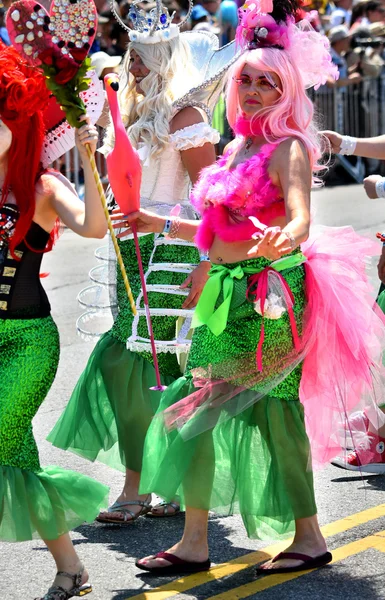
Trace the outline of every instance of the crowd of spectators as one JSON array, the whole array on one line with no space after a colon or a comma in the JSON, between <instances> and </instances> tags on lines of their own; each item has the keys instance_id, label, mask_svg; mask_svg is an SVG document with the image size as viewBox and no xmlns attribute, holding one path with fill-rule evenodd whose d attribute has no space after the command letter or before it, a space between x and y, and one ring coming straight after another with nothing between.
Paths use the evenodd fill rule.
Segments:
<instances>
[{"instance_id":1,"label":"crowd of spectators","mask_svg":"<svg viewBox=\"0 0 385 600\"><path fill-rule=\"evenodd\" d=\"M335 85L339 87L355 84L365 77L376 77L383 73L385 62L384 57L385 37L385 0L304 0L304 10L308 12L313 26L330 38L333 60L340 71L340 80L336 83L328 82L329 86ZM243 4L243 0L195 0L190 18L183 28L208 31L218 36L220 45L225 45L234 39L238 18L238 8ZM92 48L92 54L96 54L95 60L100 70L116 68L118 63L107 57L123 57L127 46L128 35L115 20L108 0L95 0L99 15L98 35ZM163 4L174 17L173 22L178 23L187 14L189 0L163 0ZM115 0L115 7L129 28L131 25L128 15L131 0ZM12 0L3 0L4 7L0 9L0 39L7 44L9 40L4 25L4 12ZM142 0L138 7L149 13L155 6L154 0ZM51 0L41 0L42 4L48 6Z\"/></svg>"}]
</instances>

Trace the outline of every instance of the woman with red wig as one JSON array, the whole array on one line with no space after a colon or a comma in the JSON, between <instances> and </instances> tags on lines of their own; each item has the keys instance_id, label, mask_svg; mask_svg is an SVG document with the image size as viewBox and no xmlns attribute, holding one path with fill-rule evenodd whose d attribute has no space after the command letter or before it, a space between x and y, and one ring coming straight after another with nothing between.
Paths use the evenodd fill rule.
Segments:
<instances>
[{"instance_id":1,"label":"woman with red wig","mask_svg":"<svg viewBox=\"0 0 385 600\"><path fill-rule=\"evenodd\" d=\"M43 111L49 98L43 74L23 60L14 49L0 45L0 508L0 541L27 541L38 535L46 542L59 570L52 586L43 600L63 600L88 593L93 589L87 582L88 575L74 549L68 532L85 521L91 522L106 504L108 488L82 475L56 467L41 468L32 429L32 420L53 383L59 361L59 337L57 328L50 315L50 303L40 282L39 273L43 253L52 249L59 218L75 232L86 237L103 237L106 231L105 219L88 160L83 161L86 191L84 205L77 196L70 183L58 173L43 170L40 161L44 139ZM86 155L86 143L96 148L97 132L85 116L85 124L76 131L76 142L81 158Z\"/></svg>"}]
</instances>

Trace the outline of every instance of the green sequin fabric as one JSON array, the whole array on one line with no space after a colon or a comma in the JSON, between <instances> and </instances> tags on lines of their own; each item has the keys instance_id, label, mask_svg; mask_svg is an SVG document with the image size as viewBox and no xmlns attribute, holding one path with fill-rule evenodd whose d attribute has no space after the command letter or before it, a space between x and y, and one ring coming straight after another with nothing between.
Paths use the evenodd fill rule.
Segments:
<instances>
[{"instance_id":1,"label":"green sequin fabric","mask_svg":"<svg viewBox=\"0 0 385 600\"><path fill-rule=\"evenodd\" d=\"M316 513L310 455L310 445L305 431L303 407L299 401L299 387L301 375L301 365L296 366L287 377L261 398L256 385L237 394L233 401L215 410L215 397L208 398L204 409L196 413L179 429L166 429L162 412L197 391L192 380L191 369L203 368L216 379L221 365L226 365L226 377L237 384L240 365L253 357L255 371L255 354L261 330L262 318L244 297L246 278L236 286L226 329L217 338L205 325L196 329L193 337L188 370L163 393L158 412L151 425L146 439L140 491L144 493L152 491L169 501L179 495L182 505L216 512L225 515L240 511L248 536L263 539L278 538L294 531L294 519L312 516ZM269 364L277 364L277 359L294 348L288 314L284 314L279 320L265 319L265 339L263 347L263 364L269 374ZM282 272L295 297L294 311L299 332L305 303L304 283L305 275L303 265ZM239 264L263 268L271 263L261 258Z\"/></svg>"},{"instance_id":2,"label":"green sequin fabric","mask_svg":"<svg viewBox=\"0 0 385 600\"><path fill-rule=\"evenodd\" d=\"M225 331L218 337L212 334L207 327L199 327L195 330L187 368L187 373L197 368L201 374L208 373L212 379L223 378L230 379L233 383L258 389L258 381L266 387L266 379L275 377L277 369L283 365L287 356L293 349L293 340L289 317L287 311L278 319L265 319L263 351L263 370L260 376L256 370L256 350L261 334L262 317L254 309L253 304L246 299L247 277L240 280L236 280L230 308L229 320ZM302 330L302 319L305 306L304 281L304 267L300 266L281 272L295 297L293 309L299 335ZM300 364L286 376L283 381L274 387L274 397L289 400L297 400L302 368ZM270 261L264 258L241 262L240 265L255 266L258 270L270 265ZM239 326L241 326L247 335L239 335ZM223 302L223 295L218 298L217 307ZM240 373L249 375L240 379ZM223 265L231 268L235 265Z\"/></svg>"},{"instance_id":3,"label":"green sequin fabric","mask_svg":"<svg viewBox=\"0 0 385 600\"><path fill-rule=\"evenodd\" d=\"M146 352L137 353L127 350L126 341L131 334L133 317L119 269L117 275L117 294L119 313L111 330L102 336L91 355L87 365L76 386L67 407L47 439L57 447L71 451L91 461L98 460L123 472L126 467L137 472L141 471L144 442L149 425L159 405L161 393L149 389L157 384L151 354ZM156 248L152 261L156 263L197 263L199 259L197 248L174 245L161 245ZM141 286L135 248L133 240L122 240L119 244L134 297L138 296ZM162 383L168 385L181 375L181 370L176 354L158 353ZM175 339L177 316L156 316L152 319L155 338L159 340ZM150 308L179 308L186 297L177 295L149 292ZM159 270L151 273L146 281L150 284L157 283L179 285L186 279L187 274L170 271ZM154 247L154 235L147 235L139 238L144 269L146 272ZM147 326L144 318L139 318L138 334L148 338Z\"/></svg>"},{"instance_id":4,"label":"green sequin fabric","mask_svg":"<svg viewBox=\"0 0 385 600\"><path fill-rule=\"evenodd\" d=\"M23 541L38 536L48 540L57 538L87 520L91 523L102 507L106 506L108 488L82 475L56 467L41 468L37 448L32 429L32 420L46 396L54 380L59 360L59 335L55 324L51 317L24 320L18 319L0 320L0 539L6 541Z\"/></svg>"}]
</instances>

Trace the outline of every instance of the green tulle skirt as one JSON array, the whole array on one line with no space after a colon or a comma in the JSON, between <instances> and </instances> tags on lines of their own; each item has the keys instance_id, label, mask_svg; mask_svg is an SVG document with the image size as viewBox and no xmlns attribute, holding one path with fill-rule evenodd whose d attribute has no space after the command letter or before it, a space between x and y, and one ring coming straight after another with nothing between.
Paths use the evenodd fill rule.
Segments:
<instances>
[{"instance_id":1,"label":"green tulle skirt","mask_svg":"<svg viewBox=\"0 0 385 600\"><path fill-rule=\"evenodd\" d=\"M19 320L0 320L0 539L6 541L25 541L37 536L47 540L55 539L86 521L92 522L100 510L107 505L108 488L81 474L55 467L41 468L32 429L32 420L52 385L56 373L59 357L59 338L56 326L51 317L41 319Z\"/></svg>"},{"instance_id":2,"label":"green tulle skirt","mask_svg":"<svg viewBox=\"0 0 385 600\"><path fill-rule=\"evenodd\" d=\"M139 472L141 468L145 436L152 419L159 405L161 393L149 390L156 385L155 372L151 354L147 352L135 352L127 350L126 343L131 333L133 317L120 272L117 270L117 296L119 312L112 329L101 337L94 349L65 410L47 439L55 446L75 453L91 461L97 460L124 472L125 468ZM169 265L177 263L196 263L199 258L196 248L176 245L157 246L151 262ZM121 252L135 299L140 294L141 284L133 239L120 242ZM163 384L168 385L181 375L181 369L176 353L158 353L158 360ZM169 340L175 337L177 317L159 315L152 318L155 340ZM156 269L146 278L149 285L159 283L178 286L186 279L186 273ZM176 294L164 294L157 292L148 292L150 307L165 308L180 308L184 298ZM154 246L154 235L147 235L139 238L144 269L147 269ZM148 338L146 319L141 316L138 326L138 334Z\"/></svg>"},{"instance_id":3,"label":"green tulle skirt","mask_svg":"<svg viewBox=\"0 0 385 600\"><path fill-rule=\"evenodd\" d=\"M294 520L316 514L309 442L305 431L303 407L299 401L299 387L301 376L301 363L297 366L267 394L258 397L258 388L245 389L236 396L237 411L232 404L231 415L226 404L218 412L210 411L210 397L206 403L207 411L198 411L179 429L166 428L162 411L197 391L190 371L199 367L213 372L220 363L237 365L240 358L250 355L255 363L255 353L261 330L262 318L245 299L244 291L242 301L234 297L226 329L216 337L205 324L195 330L186 375L178 379L164 392L160 406L147 435L140 489L141 493L154 492L168 500L180 496L182 505L216 512L223 515L241 513L248 535L262 539L275 538L285 535L294 530ZM278 320L265 319L264 365L277 356L277 352L292 348L292 333L287 313ZM305 305L304 282L304 268L299 266L282 273L295 297L294 313L299 331ZM259 269L269 264L264 258L239 263ZM234 289L247 289L239 279Z\"/></svg>"}]
</instances>

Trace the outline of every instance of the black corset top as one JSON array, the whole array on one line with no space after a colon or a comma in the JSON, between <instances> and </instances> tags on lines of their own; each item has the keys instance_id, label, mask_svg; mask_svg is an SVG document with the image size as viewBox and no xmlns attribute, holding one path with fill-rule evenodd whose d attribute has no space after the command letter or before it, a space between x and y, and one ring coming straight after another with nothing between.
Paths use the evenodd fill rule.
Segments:
<instances>
[{"instance_id":1,"label":"black corset top","mask_svg":"<svg viewBox=\"0 0 385 600\"><path fill-rule=\"evenodd\" d=\"M49 239L50 235L36 223L32 222L25 238L16 248L13 257L9 248L9 243L15 229L19 213L17 207L12 204L4 204L0 209L0 319L26 319L44 317L50 315L50 305L46 294L41 284L39 275L43 253Z\"/></svg>"}]
</instances>

